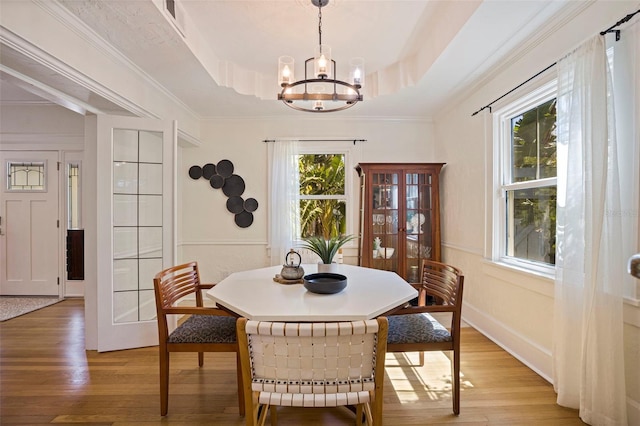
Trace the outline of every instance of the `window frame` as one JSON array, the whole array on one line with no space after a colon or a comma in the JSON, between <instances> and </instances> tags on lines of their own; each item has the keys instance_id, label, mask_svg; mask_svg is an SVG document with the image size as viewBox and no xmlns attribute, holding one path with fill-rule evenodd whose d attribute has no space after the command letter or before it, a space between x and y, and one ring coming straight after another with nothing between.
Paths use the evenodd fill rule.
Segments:
<instances>
[{"instance_id":1,"label":"window frame","mask_svg":"<svg viewBox=\"0 0 640 426\"><path fill-rule=\"evenodd\" d=\"M512 118L557 97L557 82L555 78L550 81L542 83L535 88L520 96L495 111L493 115L494 170L493 175L493 212L491 256L493 262L554 278L556 269L555 265L548 264L507 255L508 241L508 228L507 193L514 190L557 186L557 177L539 179L512 183L512 160L511 151L512 139Z\"/></svg>"},{"instance_id":2,"label":"window frame","mask_svg":"<svg viewBox=\"0 0 640 426\"><path fill-rule=\"evenodd\" d=\"M317 142L301 142L298 147L298 155L310 155L314 154L323 155L329 155L333 154L344 155L345 175L345 191L344 195L329 195L325 197L316 195L304 196L300 195L300 199L336 199L345 201L346 231L347 235L355 234L356 225L355 220L355 209L354 205L358 203L353 197L353 173L348 172L355 169L355 162L354 147L350 145L345 145L345 142L323 141ZM355 241L350 241L344 247L349 247L354 245ZM299 235L296 237L299 244L303 243Z\"/></svg>"}]
</instances>

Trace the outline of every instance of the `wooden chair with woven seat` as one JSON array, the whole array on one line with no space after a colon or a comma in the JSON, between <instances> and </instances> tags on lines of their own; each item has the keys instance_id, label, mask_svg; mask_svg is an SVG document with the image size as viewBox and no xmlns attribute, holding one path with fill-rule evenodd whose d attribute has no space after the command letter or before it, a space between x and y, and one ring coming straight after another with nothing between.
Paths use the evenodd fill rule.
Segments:
<instances>
[{"instance_id":1,"label":"wooden chair with woven seat","mask_svg":"<svg viewBox=\"0 0 640 426\"><path fill-rule=\"evenodd\" d=\"M268 412L273 426L277 423L276 406L313 407L356 406L356 424L361 425L364 417L368 426L381 425L382 416L385 348L386 344L387 320L384 316L372 320L325 323L321 322L305 323L262 322L240 318L237 325L246 407L246 422L247 426L264 425Z\"/></svg>"},{"instance_id":2,"label":"wooden chair with woven seat","mask_svg":"<svg viewBox=\"0 0 640 426\"><path fill-rule=\"evenodd\" d=\"M190 262L168 268L155 275L154 281L159 337L160 395L162 416L166 415L168 410L170 352L198 352L198 365L202 368L204 361L204 352L235 352L236 356L239 406L240 415L244 415L244 403L242 381L236 331L236 317L221 309L203 306L202 290L212 288L214 284L201 284L197 262ZM195 295L195 306L176 306L177 302L187 296ZM178 316L188 315L185 321L170 332Z\"/></svg>"},{"instance_id":3,"label":"wooden chair with woven seat","mask_svg":"<svg viewBox=\"0 0 640 426\"><path fill-rule=\"evenodd\" d=\"M422 262L421 283L412 284L419 292L417 305L408 304L390 314L388 318L389 324L387 343L387 352L420 352L420 365L424 365L424 351L448 351L452 356L451 364L453 412L458 416L460 412L460 329L464 276L458 268L443 263L427 260ZM451 323L446 328L429 313L451 313ZM433 300L437 304L427 305L427 300Z\"/></svg>"}]
</instances>

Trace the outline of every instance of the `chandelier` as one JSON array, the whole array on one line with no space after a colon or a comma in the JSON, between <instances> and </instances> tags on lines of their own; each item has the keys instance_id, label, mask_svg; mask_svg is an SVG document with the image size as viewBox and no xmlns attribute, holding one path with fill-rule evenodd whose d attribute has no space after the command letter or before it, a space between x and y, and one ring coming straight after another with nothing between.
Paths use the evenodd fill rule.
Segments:
<instances>
[{"instance_id":1,"label":"chandelier","mask_svg":"<svg viewBox=\"0 0 640 426\"><path fill-rule=\"evenodd\" d=\"M282 89L278 96L278 100L282 100L287 106L297 110L311 112L331 112L343 110L351 107L364 98L360 92L364 82L364 58L351 58L350 65L349 82L338 80L336 74L336 63L331 57L331 47L322 44L322 8L328 4L330 0L311 0L311 4L318 7L318 29L319 43L314 56L306 60L304 66L304 80L294 81L294 59L289 56L280 56L278 63L278 82ZM309 78L309 69L313 65L313 78Z\"/></svg>"}]
</instances>

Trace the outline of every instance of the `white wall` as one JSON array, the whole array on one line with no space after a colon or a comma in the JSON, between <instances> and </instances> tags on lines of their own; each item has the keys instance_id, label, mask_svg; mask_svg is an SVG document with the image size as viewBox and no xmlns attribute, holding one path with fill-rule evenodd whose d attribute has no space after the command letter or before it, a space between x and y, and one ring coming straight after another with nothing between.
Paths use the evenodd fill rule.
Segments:
<instances>
[{"instance_id":1,"label":"white wall","mask_svg":"<svg viewBox=\"0 0 640 426\"><path fill-rule=\"evenodd\" d=\"M433 154L434 142L431 122L424 120L367 120L327 118L312 114L301 113L300 117L276 119L257 119L213 120L202 122L202 146L195 148L182 148L178 167L180 204L179 211L179 258L184 261L198 260L204 280L218 281L231 272L269 265L267 249L267 180L268 176L267 145L263 139L288 138L334 139L339 138L366 139L366 142L358 142L359 161L398 162L441 162ZM195 181L188 177L188 171L191 166L217 162L226 158L234 163L235 173L243 177L247 187L242 198L255 197L260 206L254 214L254 222L249 228L238 228L233 221L233 215L226 210L226 196L219 190L211 188L204 179ZM355 170L351 169L353 202L358 203L357 176ZM352 248L345 253L345 263L355 263L356 249Z\"/></svg>"},{"instance_id":2,"label":"white wall","mask_svg":"<svg viewBox=\"0 0 640 426\"><path fill-rule=\"evenodd\" d=\"M590 4L585 2L581 13L566 22L563 27L550 30L549 34L527 49L511 56L488 78L462 99L453 100L434 121L437 158L448 163L443 173L443 259L461 268L465 274L465 286L463 318L520 359L548 380L552 377L551 364L553 300L553 280L490 263L491 211L492 147L492 118L488 110L472 117L473 112L507 92L557 60L587 38L608 27L627 14L638 9L638 1L622 2L598 1ZM630 300L625 306L625 348L628 402L631 415L630 424L640 424L640 376L637 371L637 363L640 358L640 311L637 300ZM525 87L507 99L524 92Z\"/></svg>"}]
</instances>

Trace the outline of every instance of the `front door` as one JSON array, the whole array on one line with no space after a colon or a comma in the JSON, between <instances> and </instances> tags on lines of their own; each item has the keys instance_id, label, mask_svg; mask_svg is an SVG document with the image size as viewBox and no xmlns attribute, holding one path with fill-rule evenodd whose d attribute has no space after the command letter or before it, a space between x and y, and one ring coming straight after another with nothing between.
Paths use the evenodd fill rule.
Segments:
<instances>
[{"instance_id":1,"label":"front door","mask_svg":"<svg viewBox=\"0 0 640 426\"><path fill-rule=\"evenodd\" d=\"M2 197L0 208L0 295L59 295L60 258L59 187L58 153L54 151L0 151L2 173L0 193Z\"/></svg>"}]
</instances>

